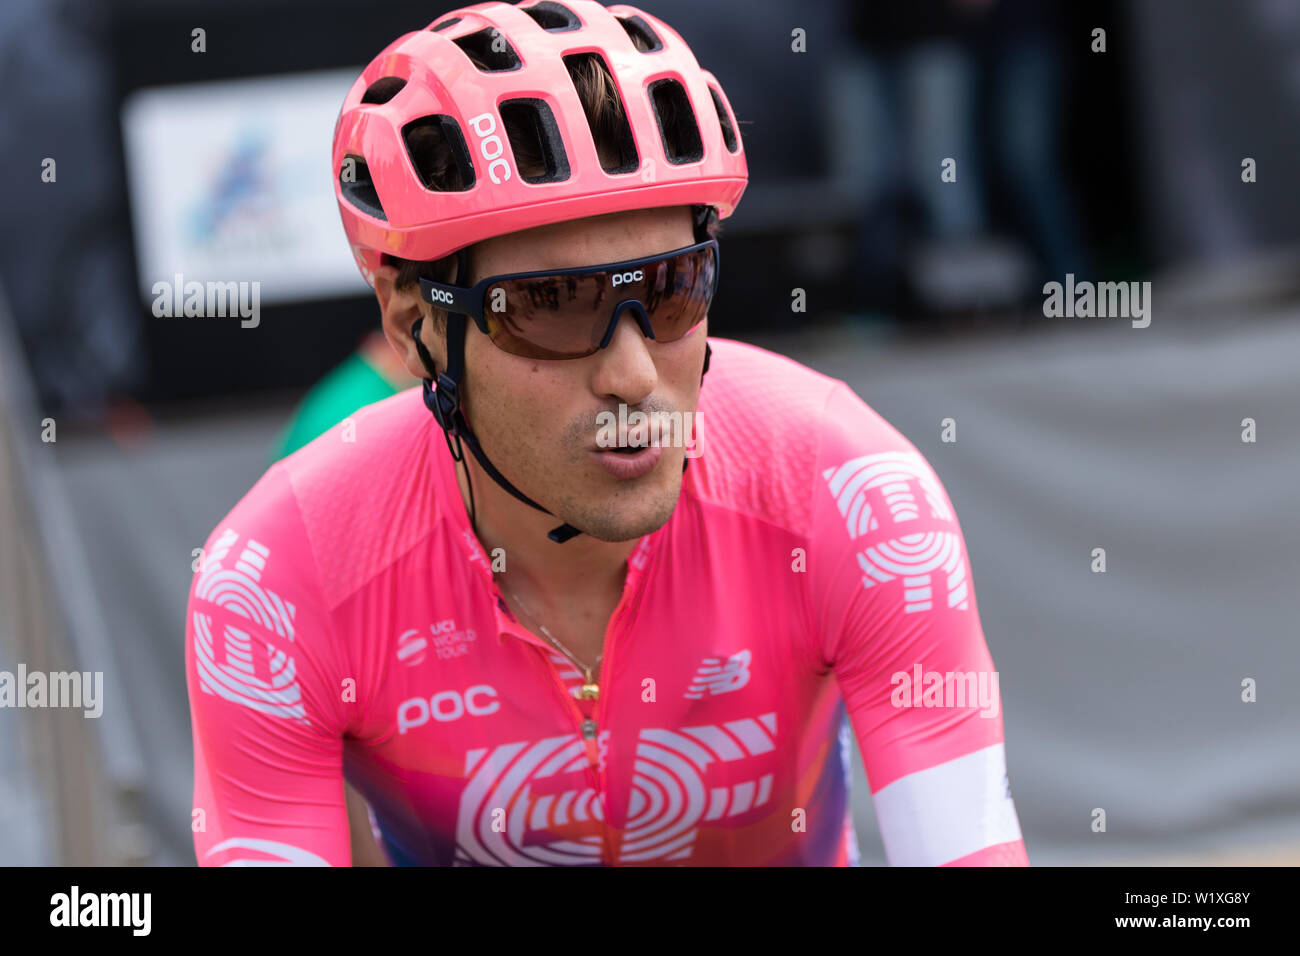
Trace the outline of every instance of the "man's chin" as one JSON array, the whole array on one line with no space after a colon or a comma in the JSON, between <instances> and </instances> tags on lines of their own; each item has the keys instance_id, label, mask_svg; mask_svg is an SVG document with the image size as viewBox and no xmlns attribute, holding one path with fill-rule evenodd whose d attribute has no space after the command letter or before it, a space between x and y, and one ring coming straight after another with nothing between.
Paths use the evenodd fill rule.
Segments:
<instances>
[{"instance_id":1,"label":"man's chin","mask_svg":"<svg viewBox=\"0 0 1300 956\"><path fill-rule=\"evenodd\" d=\"M583 513L567 519L569 523L594 539L611 543L632 540L642 537L659 529L670 519L676 507L680 491L680 484L669 493L659 490L647 492L645 497L630 504L611 502L603 509L586 508Z\"/></svg>"}]
</instances>

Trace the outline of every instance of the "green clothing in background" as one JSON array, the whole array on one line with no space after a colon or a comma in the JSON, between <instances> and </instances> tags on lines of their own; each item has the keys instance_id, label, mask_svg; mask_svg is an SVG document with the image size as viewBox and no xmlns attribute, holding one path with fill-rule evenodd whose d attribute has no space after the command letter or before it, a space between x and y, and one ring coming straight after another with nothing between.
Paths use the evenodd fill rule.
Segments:
<instances>
[{"instance_id":1,"label":"green clothing in background","mask_svg":"<svg viewBox=\"0 0 1300 956\"><path fill-rule=\"evenodd\" d=\"M274 460L278 460L301 448L362 407L391 396L398 391L360 352L354 352L311 388L295 410L294 416L274 449Z\"/></svg>"}]
</instances>

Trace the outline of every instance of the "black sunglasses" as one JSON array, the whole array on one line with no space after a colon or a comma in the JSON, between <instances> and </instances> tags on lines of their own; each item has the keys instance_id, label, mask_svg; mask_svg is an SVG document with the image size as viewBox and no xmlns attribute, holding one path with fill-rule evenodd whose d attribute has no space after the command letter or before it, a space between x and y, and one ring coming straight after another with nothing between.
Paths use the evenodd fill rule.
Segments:
<instances>
[{"instance_id":1,"label":"black sunglasses","mask_svg":"<svg viewBox=\"0 0 1300 956\"><path fill-rule=\"evenodd\" d=\"M686 336L705 319L717 285L719 254L715 238L655 256L581 268L489 276L469 288L419 279L422 299L450 312L467 315L496 346L511 354L537 359L556 360L584 358L608 346L623 310L631 310L645 336L659 342L670 342Z\"/></svg>"}]
</instances>

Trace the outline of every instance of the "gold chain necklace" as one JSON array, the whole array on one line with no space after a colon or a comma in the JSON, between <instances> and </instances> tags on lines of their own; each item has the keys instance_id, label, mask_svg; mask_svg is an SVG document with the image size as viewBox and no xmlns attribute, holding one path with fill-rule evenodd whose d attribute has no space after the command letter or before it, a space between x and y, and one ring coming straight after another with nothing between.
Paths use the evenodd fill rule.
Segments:
<instances>
[{"instance_id":1,"label":"gold chain necklace","mask_svg":"<svg viewBox=\"0 0 1300 956\"><path fill-rule=\"evenodd\" d=\"M520 607L534 622L546 638L585 675L585 682L580 689L580 697L585 700L597 700L599 692L599 685L593 677L593 669L580 662L546 627L537 617L512 588L507 587L507 591ZM596 657L594 667L598 669L603 656L603 649Z\"/></svg>"}]
</instances>

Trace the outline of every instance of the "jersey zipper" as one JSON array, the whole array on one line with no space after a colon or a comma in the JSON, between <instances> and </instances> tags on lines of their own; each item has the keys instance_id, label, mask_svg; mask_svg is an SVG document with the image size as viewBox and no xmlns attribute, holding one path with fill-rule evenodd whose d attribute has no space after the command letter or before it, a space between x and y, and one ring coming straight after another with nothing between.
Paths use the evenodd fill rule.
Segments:
<instances>
[{"instance_id":1,"label":"jersey zipper","mask_svg":"<svg viewBox=\"0 0 1300 956\"><path fill-rule=\"evenodd\" d=\"M573 717L588 757L588 768L602 806L602 865L613 865L614 849L608 821L607 784L607 770L602 774L599 758L598 734L609 693L605 674L612 674L611 664L616 635L628 612L627 595L623 594L606 627L601 663L595 681L599 690L589 718L584 714L569 689L564 683L547 653L545 659L553 684L559 691ZM560 655L568 660L580 674L586 669L571 657L555 648Z\"/></svg>"},{"instance_id":2,"label":"jersey zipper","mask_svg":"<svg viewBox=\"0 0 1300 956\"><path fill-rule=\"evenodd\" d=\"M631 595L625 588L607 626L603 656L596 684L601 688L592 709L592 718L583 723L582 731L589 748L589 754L595 754L597 749L595 740L600 723L604 720L607 702L612 698L603 675L613 673L612 666L616 635L628 629L627 624L634 617L644 595L649 567L642 567L638 573ZM595 764L599 790L605 810L602 830L605 848L605 865L614 865L615 854L608 816L608 807L604 797L608 792L608 766L602 774L597 760Z\"/></svg>"},{"instance_id":3,"label":"jersey zipper","mask_svg":"<svg viewBox=\"0 0 1300 956\"><path fill-rule=\"evenodd\" d=\"M600 769L598 737L600 724L609 689L604 674L612 673L609 667L615 635L624 609L621 599L606 629L603 654L595 682L600 690L593 704L590 717L584 715L569 689L560 677L554 664L547 655L546 664L551 674L553 683L562 695L573 717L588 758L588 769L602 807L601 833L602 837L602 865L612 865L614 851L608 822L609 810L607 800L607 778ZM581 674L585 669L566 654L561 653Z\"/></svg>"},{"instance_id":4,"label":"jersey zipper","mask_svg":"<svg viewBox=\"0 0 1300 956\"><path fill-rule=\"evenodd\" d=\"M614 851L608 819L609 815L607 800L607 770L603 775L600 766L597 738L609 691L604 675L613 673L611 665L616 635L625 619L635 609L628 604L639 605L647 568L643 568L637 578L634 597L630 598L625 589L606 627L601 661L595 682L599 690L592 709L592 717L586 717L561 678L549 654L545 655L545 663L551 675L553 684L559 691L573 717L588 757L588 769L602 807L602 864L608 866L613 864ZM581 675L586 668L555 646L556 651L570 662ZM539 654L544 648L538 647Z\"/></svg>"}]
</instances>

